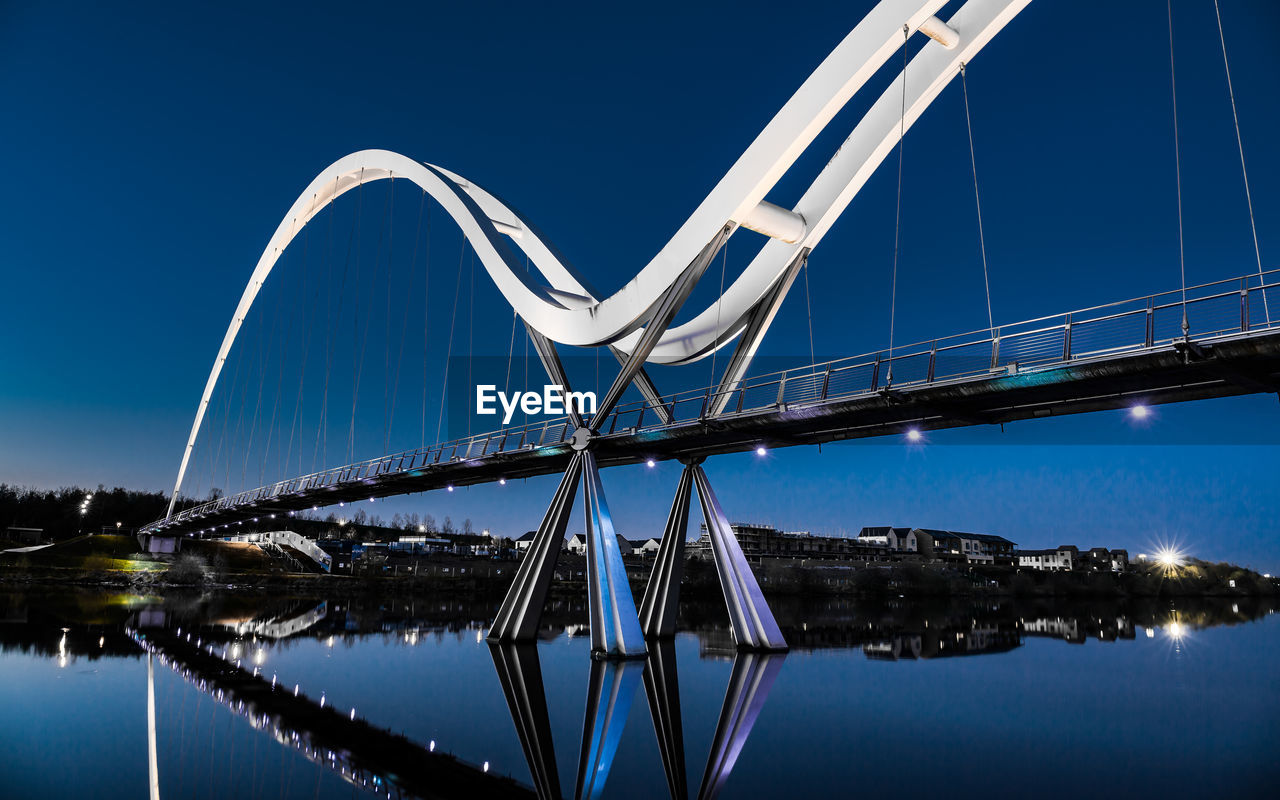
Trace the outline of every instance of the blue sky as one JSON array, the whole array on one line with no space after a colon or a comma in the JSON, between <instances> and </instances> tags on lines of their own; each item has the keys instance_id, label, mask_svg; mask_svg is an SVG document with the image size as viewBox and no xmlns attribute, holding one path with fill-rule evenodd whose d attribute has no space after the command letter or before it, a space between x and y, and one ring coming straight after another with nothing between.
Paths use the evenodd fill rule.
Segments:
<instances>
[{"instance_id":1,"label":"blue sky","mask_svg":"<svg viewBox=\"0 0 1280 800\"><path fill-rule=\"evenodd\" d=\"M314 175L346 152L375 146L457 169L521 209L604 291L619 287L656 251L811 70L867 10L868 3L810 3L780 21L774 4L646 5L644 13L580 4L432 7L427 4L136 5L128 10L15 2L0 9L0 95L7 110L8 191L0 200L6 335L0 354L0 480L46 487L72 483L168 488L210 363L249 272L280 217ZM1274 395L1166 407L1139 430L1118 413L937 434L918 449L894 441L716 459L708 469L730 515L796 529L853 531L865 524L910 524L992 531L1029 546L1110 544L1139 552L1158 539L1180 539L1198 554L1280 571ZM1165 3L1035 2L970 64L969 83L995 318L1003 323L1178 287L1178 242ZM986 314L959 84L952 85L906 137L897 326L899 343L984 327ZM1256 269L1212 2L1174 2L1188 281L1236 277ZM887 343L896 174L880 170L811 259L812 328L819 358L868 352ZM406 371L395 425L385 424L388 375L366 375L357 451L418 446L423 382L436 398L456 286L461 289L454 352L507 358L511 318L483 274L459 283L455 233L438 232L426 318L431 356ZM1226 0L1223 14L1264 266L1280 261L1280 152L1268 145L1280 117L1273 100L1280 53L1270 41L1280 10L1265 0ZM543 478L498 495L496 486L387 503L385 512L414 509L515 533L534 527L553 486ZM262 300L260 330L320 328L317 298L334 301L314 256L293 255ZM678 473L667 464L652 472L613 469L604 475L620 530L634 536L659 530ZM780 363L808 357L808 314L798 286L763 349ZM858 98L770 199L793 200L866 106ZM375 282L342 298L353 308L375 311L384 286ZM661 379L666 386L706 384L705 362ZM396 333L390 324L369 344L377 362ZM412 221L412 195L399 193L396 220ZM729 280L749 245L730 243ZM398 280L413 280L404 244Z\"/></svg>"}]
</instances>

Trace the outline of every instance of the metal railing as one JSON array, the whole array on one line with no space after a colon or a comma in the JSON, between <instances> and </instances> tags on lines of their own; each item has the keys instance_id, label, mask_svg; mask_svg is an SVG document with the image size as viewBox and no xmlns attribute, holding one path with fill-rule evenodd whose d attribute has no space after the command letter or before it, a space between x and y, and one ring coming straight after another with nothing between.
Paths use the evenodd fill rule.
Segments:
<instances>
[{"instance_id":1,"label":"metal railing","mask_svg":"<svg viewBox=\"0 0 1280 800\"><path fill-rule=\"evenodd\" d=\"M1167 347L1183 339L1183 316L1196 343L1280 328L1280 316L1271 316L1268 299L1280 300L1280 269L1186 288L1185 304L1181 289L976 331L751 377L729 390L722 418L783 407L869 396L891 389L911 388L1050 368ZM373 482L386 475L419 474L437 465L482 459L497 454L566 445L574 428L565 416L370 459L285 480L191 507L141 529L145 532L231 508L255 505L272 499ZM663 421L652 402L640 401L617 405L598 430L602 436L621 436L704 420L721 393L717 387L706 387L662 397L671 421Z\"/></svg>"}]
</instances>

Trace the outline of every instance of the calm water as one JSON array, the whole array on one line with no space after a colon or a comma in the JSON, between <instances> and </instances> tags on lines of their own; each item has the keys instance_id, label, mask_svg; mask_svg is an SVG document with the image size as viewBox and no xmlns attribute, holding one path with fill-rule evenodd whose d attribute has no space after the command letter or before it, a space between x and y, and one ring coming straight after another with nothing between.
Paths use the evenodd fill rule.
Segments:
<instances>
[{"instance_id":1,"label":"calm water","mask_svg":"<svg viewBox=\"0 0 1280 800\"><path fill-rule=\"evenodd\" d=\"M154 740L160 796L191 797L534 796L536 785L544 794L615 797L958 796L1055 796L1274 797L1280 776L1280 620L1267 602L1017 603L1012 601L779 604L775 610L794 649L784 657L736 657L714 599L688 607L687 630L639 663L592 662L581 606L558 604L548 611L546 640L524 648L490 648L483 639L496 599L363 600L196 596L144 597L67 591L0 596L0 753L0 797L139 798L149 790L148 667L155 708Z\"/></svg>"}]
</instances>

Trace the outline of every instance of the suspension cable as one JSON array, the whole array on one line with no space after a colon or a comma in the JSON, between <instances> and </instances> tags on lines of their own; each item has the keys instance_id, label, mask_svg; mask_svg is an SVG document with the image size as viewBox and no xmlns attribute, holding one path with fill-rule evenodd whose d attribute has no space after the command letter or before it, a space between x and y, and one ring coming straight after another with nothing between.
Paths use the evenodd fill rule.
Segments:
<instances>
[{"instance_id":1,"label":"suspension cable","mask_svg":"<svg viewBox=\"0 0 1280 800\"><path fill-rule=\"evenodd\" d=\"M1180 263L1182 319L1181 327L1184 339L1189 337L1189 322L1187 308L1185 257L1181 187L1180 145L1179 141L1177 108L1176 77L1174 65L1174 45L1171 0L1167 0L1171 78L1176 177L1176 190L1178 217L1179 259Z\"/></svg>"},{"instance_id":2,"label":"suspension cable","mask_svg":"<svg viewBox=\"0 0 1280 800\"><path fill-rule=\"evenodd\" d=\"M394 183L394 173L390 173L390 210L388 220L388 262L386 293L384 344L384 445L382 453L386 454L390 431L390 407L391 399L390 384L391 372L390 365L391 343L392 280L394 268L394 200L395 196Z\"/></svg>"},{"instance_id":3,"label":"suspension cable","mask_svg":"<svg viewBox=\"0 0 1280 800\"><path fill-rule=\"evenodd\" d=\"M971 161L971 168L973 179L979 238L989 325L989 329L994 330L992 307L987 256L985 248L985 241L983 221L979 196L978 179L976 168L976 156L975 152L966 77L966 63L961 62L960 69L966 124Z\"/></svg>"},{"instance_id":4,"label":"suspension cable","mask_svg":"<svg viewBox=\"0 0 1280 800\"><path fill-rule=\"evenodd\" d=\"M1245 160L1237 109L1231 77L1219 4L1218 0L1214 0L1215 11L1220 38L1227 83L1239 153L1257 266L1261 284L1266 284L1260 254L1256 224ZM1269 304L1266 290L1262 289L1265 319L1270 324Z\"/></svg>"},{"instance_id":5,"label":"suspension cable","mask_svg":"<svg viewBox=\"0 0 1280 800\"><path fill-rule=\"evenodd\" d=\"M809 340L810 360L813 374L816 374L816 361L812 320L812 312L810 295L808 259L808 254L805 253L802 268L804 272L805 284L805 293Z\"/></svg>"},{"instance_id":6,"label":"suspension cable","mask_svg":"<svg viewBox=\"0 0 1280 800\"><path fill-rule=\"evenodd\" d=\"M429 203L426 212L426 238L423 273L424 277L423 302L423 342L422 365L423 374L422 389L421 436L421 448L425 448L427 393L427 361L429 346L429 325L430 321L429 304L430 249L431 241L431 208Z\"/></svg>"},{"instance_id":7,"label":"suspension cable","mask_svg":"<svg viewBox=\"0 0 1280 800\"><path fill-rule=\"evenodd\" d=\"M903 177L903 151L904 147L906 84L908 60L907 45L909 38L909 26L903 25L904 36L901 105L898 150L899 158L897 182L897 198L895 216L894 249L891 288L891 299L887 381L888 385L892 385L893 372L894 331L896 319L896 290L900 243L900 230Z\"/></svg>"},{"instance_id":8,"label":"suspension cable","mask_svg":"<svg viewBox=\"0 0 1280 800\"><path fill-rule=\"evenodd\" d=\"M352 396L352 413L349 434L347 464L355 461L355 447L356 413L363 366L372 319L374 315L373 308L375 301L376 282L378 275L378 267L381 262L381 255L383 232L381 223L379 223L377 244L375 250L370 290L370 311L366 319L355 364L355 372ZM390 194L384 204L382 215L384 219L388 219L388 206Z\"/></svg>"},{"instance_id":9,"label":"suspension cable","mask_svg":"<svg viewBox=\"0 0 1280 800\"><path fill-rule=\"evenodd\" d=\"M462 270L467 248L465 233L463 233L461 245L455 290L455 297L451 317L448 342L444 366L436 436L436 443L440 442L445 400L445 394L447 389L449 368L449 361L451 357L456 317L460 295L460 291L462 275Z\"/></svg>"},{"instance_id":10,"label":"suspension cable","mask_svg":"<svg viewBox=\"0 0 1280 800\"><path fill-rule=\"evenodd\" d=\"M361 182L357 187L356 212L353 216L338 294L337 318L330 327L326 337L326 360L321 418L317 433L316 449L313 453L312 471L316 467L316 455L320 454L322 463L327 464L327 432L329 424L328 409L328 390L331 374L331 369L334 358L334 334L340 322L345 301L345 289L353 248L356 243L362 206L363 183L362 179L363 167L361 173ZM332 245L330 231L330 250Z\"/></svg>"},{"instance_id":11,"label":"suspension cable","mask_svg":"<svg viewBox=\"0 0 1280 800\"><path fill-rule=\"evenodd\" d=\"M509 385L514 352L514 336L518 314L513 307L513 315L510 335L508 361L504 383L504 392L509 392Z\"/></svg>"},{"instance_id":12,"label":"suspension cable","mask_svg":"<svg viewBox=\"0 0 1280 800\"><path fill-rule=\"evenodd\" d=\"M468 333L467 379L465 386L465 390L467 401L467 436L471 436L471 412L472 396L471 392L473 371L474 341L474 303L475 281L475 252L473 248L469 262L469 286Z\"/></svg>"},{"instance_id":13,"label":"suspension cable","mask_svg":"<svg viewBox=\"0 0 1280 800\"><path fill-rule=\"evenodd\" d=\"M399 339L400 345L398 350L395 373L391 394L390 406L384 443L383 452L387 452L389 445L389 436L393 424L399 386L407 328L407 324L411 303L406 296ZM423 213L426 202L426 191L422 190L415 231L414 244L410 259L408 289L412 289L414 272L420 243Z\"/></svg>"}]
</instances>

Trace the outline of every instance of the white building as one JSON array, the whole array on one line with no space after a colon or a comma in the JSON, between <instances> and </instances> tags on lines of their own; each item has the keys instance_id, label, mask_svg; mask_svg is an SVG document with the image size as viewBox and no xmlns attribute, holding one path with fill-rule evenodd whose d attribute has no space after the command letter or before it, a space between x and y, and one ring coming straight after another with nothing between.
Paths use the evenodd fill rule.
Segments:
<instances>
[{"instance_id":1,"label":"white building","mask_svg":"<svg viewBox=\"0 0 1280 800\"><path fill-rule=\"evenodd\" d=\"M1018 555L1018 566L1033 569L1045 571L1069 571L1074 569L1079 561L1079 554L1077 546L1067 545L1055 549L1043 550L1030 550L1020 551Z\"/></svg>"},{"instance_id":2,"label":"white building","mask_svg":"<svg viewBox=\"0 0 1280 800\"><path fill-rule=\"evenodd\" d=\"M902 552L918 552L918 544L916 535L913 529L904 527L880 526L862 528L858 536L858 540L860 544L883 547L891 551Z\"/></svg>"}]
</instances>

